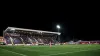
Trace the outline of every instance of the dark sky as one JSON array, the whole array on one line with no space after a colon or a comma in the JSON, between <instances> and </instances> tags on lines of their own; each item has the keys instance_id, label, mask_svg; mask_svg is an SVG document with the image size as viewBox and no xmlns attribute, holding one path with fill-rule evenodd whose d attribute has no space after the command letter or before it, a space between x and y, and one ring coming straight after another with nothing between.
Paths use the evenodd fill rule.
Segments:
<instances>
[{"instance_id":1,"label":"dark sky","mask_svg":"<svg viewBox=\"0 0 100 56\"><path fill-rule=\"evenodd\" d=\"M99 17L97 17L98 15L97 16L96 11L94 11L88 8L89 9L73 9L73 8L65 10L63 9L59 10L61 9L57 10L59 9L55 9L51 8L53 9L47 8L45 9L41 7L41 8L36 9L32 8L28 8L27 10L27 8L17 7L11 8L13 7L7 7L3 9L2 10L2 14L1 12L2 16L1 14L2 17L0 19L0 34L2 37L2 31L8 27L8 26L13 27L26 28L40 30L53 31L57 31L56 26L57 24L61 25L61 27L60 31L62 34L61 36L64 41L71 40L73 39L73 35L74 37L74 39L90 40L100 40L100 35L99 37L100 33L99 34L100 30L99 24L100 24L99 20L95 20Z\"/></svg>"}]
</instances>

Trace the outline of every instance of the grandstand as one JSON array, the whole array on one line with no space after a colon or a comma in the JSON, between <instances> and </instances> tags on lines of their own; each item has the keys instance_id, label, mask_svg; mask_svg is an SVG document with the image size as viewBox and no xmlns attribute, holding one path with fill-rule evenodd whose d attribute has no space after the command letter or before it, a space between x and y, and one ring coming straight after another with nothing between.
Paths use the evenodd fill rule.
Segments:
<instances>
[{"instance_id":1,"label":"grandstand","mask_svg":"<svg viewBox=\"0 0 100 56\"><path fill-rule=\"evenodd\" d=\"M56 32L45 31L37 30L28 29L20 28L12 27L8 27L5 31L4 29L3 36L5 38L7 46L8 45L49 45L50 43L53 44L59 43L58 38L58 36L62 33Z\"/></svg>"}]
</instances>

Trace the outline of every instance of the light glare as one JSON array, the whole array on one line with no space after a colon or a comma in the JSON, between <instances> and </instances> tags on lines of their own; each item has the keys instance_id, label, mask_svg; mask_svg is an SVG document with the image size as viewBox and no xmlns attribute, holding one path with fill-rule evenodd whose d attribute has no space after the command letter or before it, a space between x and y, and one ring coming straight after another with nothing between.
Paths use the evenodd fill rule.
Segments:
<instances>
[{"instance_id":1,"label":"light glare","mask_svg":"<svg viewBox=\"0 0 100 56\"><path fill-rule=\"evenodd\" d=\"M60 29L60 27L61 26L57 25L57 28Z\"/></svg>"}]
</instances>

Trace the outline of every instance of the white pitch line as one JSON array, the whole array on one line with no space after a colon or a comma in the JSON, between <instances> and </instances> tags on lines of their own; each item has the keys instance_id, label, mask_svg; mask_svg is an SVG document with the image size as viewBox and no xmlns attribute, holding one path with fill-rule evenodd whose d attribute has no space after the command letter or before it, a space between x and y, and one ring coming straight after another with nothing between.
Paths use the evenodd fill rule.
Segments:
<instances>
[{"instance_id":1,"label":"white pitch line","mask_svg":"<svg viewBox=\"0 0 100 56\"><path fill-rule=\"evenodd\" d=\"M0 48L0 49L5 50L14 54L17 54L23 56L27 56L27 55L15 52L4 49Z\"/></svg>"},{"instance_id":2,"label":"white pitch line","mask_svg":"<svg viewBox=\"0 0 100 56\"><path fill-rule=\"evenodd\" d=\"M81 51L70 52L60 53L47 55L39 55L42 56L46 56L57 55L63 54L74 53L86 51L93 51L91 50L79 50ZM100 50L98 49L92 49L95 50Z\"/></svg>"}]
</instances>

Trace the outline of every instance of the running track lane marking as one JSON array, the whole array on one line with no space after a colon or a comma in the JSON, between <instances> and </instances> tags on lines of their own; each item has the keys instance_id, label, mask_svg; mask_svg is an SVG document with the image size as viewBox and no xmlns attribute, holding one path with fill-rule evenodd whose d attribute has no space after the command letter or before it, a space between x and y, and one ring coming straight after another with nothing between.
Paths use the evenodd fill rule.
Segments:
<instances>
[{"instance_id":1,"label":"running track lane marking","mask_svg":"<svg viewBox=\"0 0 100 56\"><path fill-rule=\"evenodd\" d=\"M27 55L15 52L4 49L0 48L0 49L10 52L14 54L17 54L21 56L27 56Z\"/></svg>"}]
</instances>

